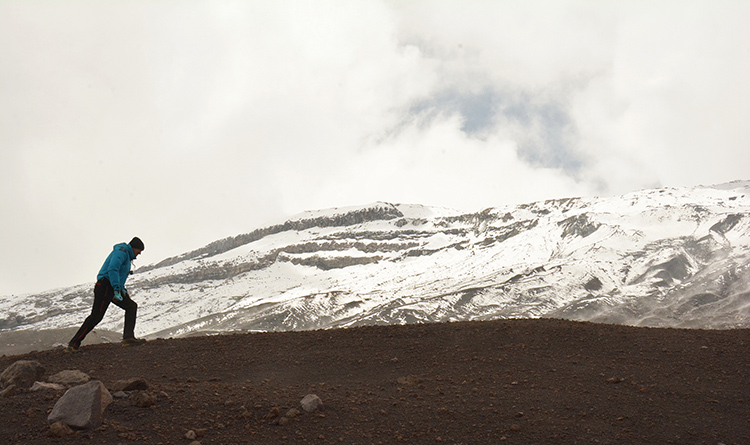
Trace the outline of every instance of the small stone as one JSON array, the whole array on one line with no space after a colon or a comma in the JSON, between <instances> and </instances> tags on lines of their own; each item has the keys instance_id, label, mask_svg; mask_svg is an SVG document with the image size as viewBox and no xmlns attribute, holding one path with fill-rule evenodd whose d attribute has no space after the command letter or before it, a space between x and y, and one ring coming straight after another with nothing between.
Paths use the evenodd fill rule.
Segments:
<instances>
[{"instance_id":1,"label":"small stone","mask_svg":"<svg viewBox=\"0 0 750 445\"><path fill-rule=\"evenodd\" d=\"M10 397L14 395L18 392L18 387L14 384L10 385L0 392L0 397Z\"/></svg>"},{"instance_id":2,"label":"small stone","mask_svg":"<svg viewBox=\"0 0 750 445\"><path fill-rule=\"evenodd\" d=\"M194 440L198 437L197 436L195 432L196 431L190 430L186 432L185 437L188 440Z\"/></svg>"},{"instance_id":3,"label":"small stone","mask_svg":"<svg viewBox=\"0 0 750 445\"><path fill-rule=\"evenodd\" d=\"M72 435L74 432L70 427L61 421L57 421L50 425L50 435L54 437L63 437L68 435Z\"/></svg>"},{"instance_id":4,"label":"small stone","mask_svg":"<svg viewBox=\"0 0 750 445\"><path fill-rule=\"evenodd\" d=\"M302 413L298 410L294 408L293 408L289 410L288 410L285 416L289 418L294 418L301 414Z\"/></svg>"},{"instance_id":5,"label":"small stone","mask_svg":"<svg viewBox=\"0 0 750 445\"><path fill-rule=\"evenodd\" d=\"M12 384L16 385L19 388L30 388L35 381L42 380L45 370L39 362L35 361L20 360L15 362L3 371L0 375L0 388L6 388Z\"/></svg>"},{"instance_id":6,"label":"small stone","mask_svg":"<svg viewBox=\"0 0 750 445\"><path fill-rule=\"evenodd\" d=\"M58 391L66 389L66 388L63 384L55 383L35 382L29 390L30 392L34 392L46 390L53 390Z\"/></svg>"},{"instance_id":7,"label":"small stone","mask_svg":"<svg viewBox=\"0 0 750 445\"><path fill-rule=\"evenodd\" d=\"M405 386L412 386L417 384L421 382L421 379L418 377L413 375L409 375L405 377L401 377L397 379L398 384Z\"/></svg>"},{"instance_id":8,"label":"small stone","mask_svg":"<svg viewBox=\"0 0 750 445\"><path fill-rule=\"evenodd\" d=\"M313 394L308 394L301 400L300 404L302 408L305 412L315 412L318 408L322 406L322 401L317 395Z\"/></svg>"},{"instance_id":9,"label":"small stone","mask_svg":"<svg viewBox=\"0 0 750 445\"><path fill-rule=\"evenodd\" d=\"M68 386L74 386L84 384L90 381L90 376L78 370L63 370L58 373L51 376L47 380L48 382L60 384Z\"/></svg>"},{"instance_id":10,"label":"small stone","mask_svg":"<svg viewBox=\"0 0 750 445\"><path fill-rule=\"evenodd\" d=\"M157 398L155 395L151 394L146 391L135 391L130 397L129 399L132 405L135 406L144 408L149 407L157 403Z\"/></svg>"},{"instance_id":11,"label":"small stone","mask_svg":"<svg viewBox=\"0 0 750 445\"><path fill-rule=\"evenodd\" d=\"M149 385L144 379L140 378L133 378L125 380L120 380L116 381L112 384L110 389L113 391L126 391L147 390L149 389Z\"/></svg>"}]
</instances>

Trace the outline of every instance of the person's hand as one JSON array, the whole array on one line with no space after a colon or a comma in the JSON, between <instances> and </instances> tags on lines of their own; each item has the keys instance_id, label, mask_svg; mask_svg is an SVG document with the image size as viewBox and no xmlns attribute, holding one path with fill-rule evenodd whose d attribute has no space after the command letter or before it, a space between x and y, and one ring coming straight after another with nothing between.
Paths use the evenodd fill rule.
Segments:
<instances>
[{"instance_id":1,"label":"person's hand","mask_svg":"<svg viewBox=\"0 0 750 445\"><path fill-rule=\"evenodd\" d=\"M126 289L124 287L122 293L124 298L126 298L130 299L129 291Z\"/></svg>"},{"instance_id":2,"label":"person's hand","mask_svg":"<svg viewBox=\"0 0 750 445\"><path fill-rule=\"evenodd\" d=\"M123 301L123 297L120 290L116 290L113 298L114 300L119 302Z\"/></svg>"}]
</instances>

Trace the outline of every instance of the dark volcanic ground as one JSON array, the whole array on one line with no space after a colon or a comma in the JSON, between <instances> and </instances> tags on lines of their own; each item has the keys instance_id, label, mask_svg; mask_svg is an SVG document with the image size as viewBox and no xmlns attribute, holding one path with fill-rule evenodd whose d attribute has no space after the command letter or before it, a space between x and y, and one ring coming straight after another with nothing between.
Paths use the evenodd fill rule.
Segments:
<instances>
[{"instance_id":1,"label":"dark volcanic ground","mask_svg":"<svg viewBox=\"0 0 750 445\"><path fill-rule=\"evenodd\" d=\"M0 444L67 443L110 443L189 444L187 430L199 431L201 444L314 443L318 444L423 443L474 444L501 443L746 444L750 442L750 330L711 331L639 328L553 320L509 320L499 321L372 327L322 331L230 335L153 341L137 348L108 344L86 346L81 354L68 355L56 350L0 358L0 371L19 359L38 360L50 375L66 369L79 369L110 386L113 381L143 376L159 400L149 408L134 407L128 399L117 399L106 409L103 427L61 438L48 437L47 414L63 392L23 392L0 400ZM324 401L321 410L278 421L271 412L285 413L312 392Z\"/></svg>"}]
</instances>

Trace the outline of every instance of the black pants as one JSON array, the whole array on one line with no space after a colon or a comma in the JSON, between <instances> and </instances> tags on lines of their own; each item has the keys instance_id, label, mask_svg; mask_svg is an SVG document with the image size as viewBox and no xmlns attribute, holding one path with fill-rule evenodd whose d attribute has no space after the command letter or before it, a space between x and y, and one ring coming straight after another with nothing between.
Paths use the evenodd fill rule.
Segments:
<instances>
[{"instance_id":1,"label":"black pants","mask_svg":"<svg viewBox=\"0 0 750 445\"><path fill-rule=\"evenodd\" d=\"M125 310L125 319L123 335L123 339L134 338L134 330L136 321L137 305L133 300L123 294L123 300L119 301L113 300L114 294L114 290L107 278L103 278L96 283L94 290L94 301L91 313L86 319L81 327L71 340L69 345L75 347L79 347L81 343L88 333L92 331L97 324L103 319L110 302Z\"/></svg>"}]
</instances>

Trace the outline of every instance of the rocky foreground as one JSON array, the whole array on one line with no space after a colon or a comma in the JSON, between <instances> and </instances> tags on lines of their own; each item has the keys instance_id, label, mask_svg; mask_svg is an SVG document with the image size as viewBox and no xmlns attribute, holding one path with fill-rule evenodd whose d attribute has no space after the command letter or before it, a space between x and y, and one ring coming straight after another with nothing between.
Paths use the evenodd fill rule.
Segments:
<instances>
[{"instance_id":1,"label":"rocky foreground","mask_svg":"<svg viewBox=\"0 0 750 445\"><path fill-rule=\"evenodd\" d=\"M125 348L117 344L90 345L76 355L54 350L0 357L0 372L19 360L36 361L44 368L35 391L21 387L4 391L0 403L0 444L73 443L227 444L256 443L457 443L624 443L735 444L750 443L750 329L713 331L641 328L541 319L366 327L318 331L229 335L152 341L142 346ZM97 425L84 429L50 428L49 415L67 389L47 380L56 380L65 370L83 373L113 396ZM322 403L311 408L300 403L313 396Z\"/></svg>"}]
</instances>

